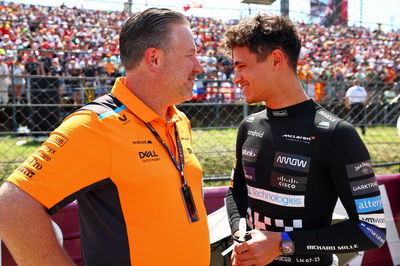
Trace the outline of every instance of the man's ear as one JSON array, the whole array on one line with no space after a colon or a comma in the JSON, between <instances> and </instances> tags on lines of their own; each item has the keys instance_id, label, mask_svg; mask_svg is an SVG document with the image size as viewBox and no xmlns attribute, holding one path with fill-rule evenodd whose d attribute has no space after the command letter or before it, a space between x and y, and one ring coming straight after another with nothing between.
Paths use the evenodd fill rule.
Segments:
<instances>
[{"instance_id":1,"label":"man's ear","mask_svg":"<svg viewBox=\"0 0 400 266\"><path fill-rule=\"evenodd\" d=\"M282 50L278 49L274 49L271 54L272 60L274 67L275 70L279 70L288 62L286 62L287 60L285 55Z\"/></svg>"},{"instance_id":2,"label":"man's ear","mask_svg":"<svg viewBox=\"0 0 400 266\"><path fill-rule=\"evenodd\" d=\"M161 62L163 59L165 55L163 51L159 49L151 47L147 49L146 48L144 55L144 59L146 64L150 71L155 72L159 72L161 68Z\"/></svg>"}]
</instances>

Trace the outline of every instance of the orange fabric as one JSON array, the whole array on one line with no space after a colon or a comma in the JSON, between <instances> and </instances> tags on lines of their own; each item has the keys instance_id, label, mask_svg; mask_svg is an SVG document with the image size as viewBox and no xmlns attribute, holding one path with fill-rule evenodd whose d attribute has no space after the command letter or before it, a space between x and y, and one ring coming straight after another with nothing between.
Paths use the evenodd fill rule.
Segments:
<instances>
[{"instance_id":1,"label":"orange fabric","mask_svg":"<svg viewBox=\"0 0 400 266\"><path fill-rule=\"evenodd\" d=\"M111 93L120 100L127 108L103 117L89 111L79 111L69 116L51 135L47 141L15 171L8 179L42 203L45 207L50 208L71 194L98 181L109 177L117 186L127 230L132 265L209 265L210 251L206 212L202 197L202 172L198 161L192 151L192 141L189 120L173 106L169 109L171 120L166 122L136 97L124 85L124 78L118 78ZM200 220L193 223L189 222L180 192L180 176L166 150L153 135L141 120L150 123L173 151L177 154L173 124L177 125L179 136L183 146L185 162L184 172L193 194Z\"/></svg>"}]
</instances>

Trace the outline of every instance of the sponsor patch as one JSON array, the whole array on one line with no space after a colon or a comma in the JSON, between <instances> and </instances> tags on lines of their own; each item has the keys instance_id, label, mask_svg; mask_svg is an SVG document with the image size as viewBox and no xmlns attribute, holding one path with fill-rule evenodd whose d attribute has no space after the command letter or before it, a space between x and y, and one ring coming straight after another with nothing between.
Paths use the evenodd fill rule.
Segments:
<instances>
[{"instance_id":1,"label":"sponsor patch","mask_svg":"<svg viewBox=\"0 0 400 266\"><path fill-rule=\"evenodd\" d=\"M330 122L326 121L322 121L317 124L317 128L328 129L330 126Z\"/></svg>"},{"instance_id":2,"label":"sponsor patch","mask_svg":"<svg viewBox=\"0 0 400 266\"><path fill-rule=\"evenodd\" d=\"M318 110L320 111L316 112L331 122L335 122L337 119L332 115L322 110Z\"/></svg>"},{"instance_id":3,"label":"sponsor patch","mask_svg":"<svg viewBox=\"0 0 400 266\"><path fill-rule=\"evenodd\" d=\"M246 119L245 121L250 123L254 122L255 118L255 116L251 116L247 118Z\"/></svg>"},{"instance_id":4,"label":"sponsor patch","mask_svg":"<svg viewBox=\"0 0 400 266\"><path fill-rule=\"evenodd\" d=\"M291 257L285 256L278 256L274 259L277 261L281 261L290 263L292 261Z\"/></svg>"},{"instance_id":5,"label":"sponsor patch","mask_svg":"<svg viewBox=\"0 0 400 266\"><path fill-rule=\"evenodd\" d=\"M372 164L371 164L370 160L366 160L368 161L357 162L359 163L350 164L346 165L346 168L347 174L349 178L353 178L366 175L372 174L373 172Z\"/></svg>"},{"instance_id":6,"label":"sponsor patch","mask_svg":"<svg viewBox=\"0 0 400 266\"><path fill-rule=\"evenodd\" d=\"M280 168L295 170L302 172L308 173L309 171L309 166L312 158L299 155L280 152L276 152L273 165Z\"/></svg>"},{"instance_id":7,"label":"sponsor patch","mask_svg":"<svg viewBox=\"0 0 400 266\"><path fill-rule=\"evenodd\" d=\"M264 132L262 131L252 130L248 130L247 134L250 136L259 137L257 138L262 138L264 134Z\"/></svg>"},{"instance_id":8,"label":"sponsor patch","mask_svg":"<svg viewBox=\"0 0 400 266\"><path fill-rule=\"evenodd\" d=\"M304 136L289 134L283 134L282 137L284 140L294 142L302 143L306 144L310 144L311 142L312 141L316 139L316 137L314 136Z\"/></svg>"},{"instance_id":9,"label":"sponsor patch","mask_svg":"<svg viewBox=\"0 0 400 266\"><path fill-rule=\"evenodd\" d=\"M304 191L306 190L307 178L305 177L300 177L284 174L274 171L272 171L270 184L275 187L287 190L294 191Z\"/></svg>"},{"instance_id":10,"label":"sponsor patch","mask_svg":"<svg viewBox=\"0 0 400 266\"><path fill-rule=\"evenodd\" d=\"M266 190L253 187L247 185L248 192L248 196L251 198L259 200L270 203L276 205L288 207L304 207L304 200L305 196L303 195L293 195L278 193Z\"/></svg>"},{"instance_id":11,"label":"sponsor patch","mask_svg":"<svg viewBox=\"0 0 400 266\"><path fill-rule=\"evenodd\" d=\"M63 147L67 142L68 140L67 138L59 134L55 133L54 133L49 137L48 141L53 143L59 146L59 147Z\"/></svg>"},{"instance_id":12,"label":"sponsor patch","mask_svg":"<svg viewBox=\"0 0 400 266\"><path fill-rule=\"evenodd\" d=\"M39 149L39 150L36 151L35 154L36 155L40 157L41 158L46 161L50 161L51 159L52 158L45 153Z\"/></svg>"},{"instance_id":13,"label":"sponsor patch","mask_svg":"<svg viewBox=\"0 0 400 266\"><path fill-rule=\"evenodd\" d=\"M33 168L37 170L41 170L42 168L42 166L35 157L31 157L27 159L26 162L28 164L33 167Z\"/></svg>"},{"instance_id":14,"label":"sponsor patch","mask_svg":"<svg viewBox=\"0 0 400 266\"><path fill-rule=\"evenodd\" d=\"M379 228L386 228L386 224L384 214L382 213L375 213L371 214L360 214L359 216L359 220L373 225Z\"/></svg>"},{"instance_id":15,"label":"sponsor patch","mask_svg":"<svg viewBox=\"0 0 400 266\"><path fill-rule=\"evenodd\" d=\"M371 241L375 243L376 246L380 247L384 244L386 239L385 234L375 227L373 226L368 225L362 222L361 221L358 225L363 232Z\"/></svg>"},{"instance_id":16,"label":"sponsor patch","mask_svg":"<svg viewBox=\"0 0 400 266\"><path fill-rule=\"evenodd\" d=\"M133 143L131 144L152 144L152 141L150 140L136 140L131 142Z\"/></svg>"},{"instance_id":17,"label":"sponsor patch","mask_svg":"<svg viewBox=\"0 0 400 266\"><path fill-rule=\"evenodd\" d=\"M359 248L358 244L351 244L353 245L348 245L334 246L316 245L307 245L307 250L314 250L319 251L324 250L328 251L341 250L351 250Z\"/></svg>"},{"instance_id":18,"label":"sponsor patch","mask_svg":"<svg viewBox=\"0 0 400 266\"><path fill-rule=\"evenodd\" d=\"M367 213L380 210L382 209L382 205L381 196L378 196L374 197L364 198L360 199L356 199L355 202L357 210L357 213Z\"/></svg>"},{"instance_id":19,"label":"sponsor patch","mask_svg":"<svg viewBox=\"0 0 400 266\"><path fill-rule=\"evenodd\" d=\"M46 144L43 144L41 148L42 148L47 152L50 154L55 154L56 152L56 150L55 149L51 147Z\"/></svg>"},{"instance_id":20,"label":"sponsor patch","mask_svg":"<svg viewBox=\"0 0 400 266\"><path fill-rule=\"evenodd\" d=\"M148 151L138 152L139 157L142 161L142 162L159 161L160 159L158 154L153 150L152 151Z\"/></svg>"},{"instance_id":21,"label":"sponsor patch","mask_svg":"<svg viewBox=\"0 0 400 266\"><path fill-rule=\"evenodd\" d=\"M272 111L272 115L276 117L283 117L288 116L288 114L287 110L281 110L277 111Z\"/></svg>"},{"instance_id":22,"label":"sponsor patch","mask_svg":"<svg viewBox=\"0 0 400 266\"><path fill-rule=\"evenodd\" d=\"M242 156L244 160L252 162L256 162L258 154L258 149L253 148L249 147L244 147L246 148L242 148Z\"/></svg>"},{"instance_id":23,"label":"sponsor patch","mask_svg":"<svg viewBox=\"0 0 400 266\"><path fill-rule=\"evenodd\" d=\"M17 169L17 171L21 172L23 174L29 178L31 178L36 174L33 171L23 166L19 166Z\"/></svg>"},{"instance_id":24,"label":"sponsor patch","mask_svg":"<svg viewBox=\"0 0 400 266\"><path fill-rule=\"evenodd\" d=\"M244 169L244 174L245 178L253 181L256 181L255 168L253 167L244 166L243 171Z\"/></svg>"},{"instance_id":25,"label":"sponsor patch","mask_svg":"<svg viewBox=\"0 0 400 266\"><path fill-rule=\"evenodd\" d=\"M377 181L375 177L371 177L363 180L358 181L350 182L350 185L352 193L353 196L357 196L366 194L379 191L379 186Z\"/></svg>"}]
</instances>

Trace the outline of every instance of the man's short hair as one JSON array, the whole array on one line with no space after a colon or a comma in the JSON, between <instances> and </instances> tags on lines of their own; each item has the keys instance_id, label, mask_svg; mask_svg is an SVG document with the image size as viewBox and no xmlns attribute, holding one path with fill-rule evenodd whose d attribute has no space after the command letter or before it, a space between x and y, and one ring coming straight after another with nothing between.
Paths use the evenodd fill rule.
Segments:
<instances>
[{"instance_id":1,"label":"man's short hair","mask_svg":"<svg viewBox=\"0 0 400 266\"><path fill-rule=\"evenodd\" d=\"M171 40L171 24L184 24L190 26L188 19L181 13L164 8L150 8L142 12L136 14L127 20L122 28L119 39L120 51L120 55L122 63L127 70L130 70L136 67L142 59L146 50L151 47L161 49L167 51Z\"/></svg>"},{"instance_id":2,"label":"man's short hair","mask_svg":"<svg viewBox=\"0 0 400 266\"><path fill-rule=\"evenodd\" d=\"M268 56L273 50L278 49L282 50L287 57L289 66L296 72L297 70L297 64L301 47L301 41L295 25L288 19L282 16L272 16L264 14L259 14L254 17L240 20L238 24L230 27L227 30L224 37L223 44L226 51L231 54L235 47L239 47L248 46L251 52L256 54L258 62L265 61Z\"/></svg>"}]
</instances>

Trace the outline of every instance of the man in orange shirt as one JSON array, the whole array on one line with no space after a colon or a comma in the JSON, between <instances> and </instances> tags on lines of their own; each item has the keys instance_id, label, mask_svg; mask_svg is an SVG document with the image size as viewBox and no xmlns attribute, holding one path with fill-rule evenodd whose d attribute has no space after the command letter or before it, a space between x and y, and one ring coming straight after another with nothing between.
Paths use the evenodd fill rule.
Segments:
<instances>
[{"instance_id":1,"label":"man in orange shirt","mask_svg":"<svg viewBox=\"0 0 400 266\"><path fill-rule=\"evenodd\" d=\"M78 200L80 218L82 251L86 265L209 265L210 255L206 212L202 201L201 184L202 170L193 152L189 120L173 106L191 98L194 77L203 70L196 57L196 49L187 19L182 14L166 9L150 8L128 19L122 29L120 36L121 59L127 71L126 78L118 78L110 94L105 95L86 105L65 119L36 152L17 168L0 189L0 236L10 250L19 265L72 265L72 261L58 245L46 212L52 214L73 200Z\"/></svg>"}]
</instances>

